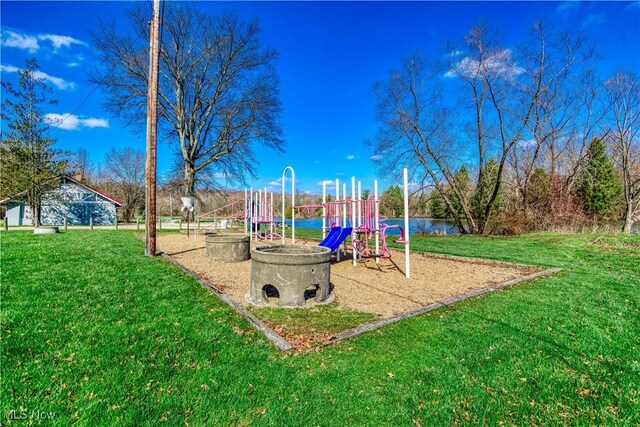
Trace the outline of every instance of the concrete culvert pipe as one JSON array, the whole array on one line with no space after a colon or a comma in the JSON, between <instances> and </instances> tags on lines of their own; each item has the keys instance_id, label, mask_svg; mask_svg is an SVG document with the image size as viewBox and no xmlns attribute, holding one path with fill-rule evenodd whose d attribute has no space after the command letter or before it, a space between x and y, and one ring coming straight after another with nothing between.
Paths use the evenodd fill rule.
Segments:
<instances>
[{"instance_id":1,"label":"concrete culvert pipe","mask_svg":"<svg viewBox=\"0 0 640 427\"><path fill-rule=\"evenodd\" d=\"M306 307L305 291L309 288L315 288L315 303L331 303L334 298L330 283L330 269L331 249L318 246L290 245L257 247L251 251L252 262L251 271L251 284L250 291L245 298L254 305L265 305L269 303L267 290L276 291L279 299L278 305L284 307Z\"/></svg>"},{"instance_id":2,"label":"concrete culvert pipe","mask_svg":"<svg viewBox=\"0 0 640 427\"><path fill-rule=\"evenodd\" d=\"M250 259L250 236L229 234L207 233L205 236L205 249L207 258L211 261L218 262L240 262Z\"/></svg>"}]
</instances>

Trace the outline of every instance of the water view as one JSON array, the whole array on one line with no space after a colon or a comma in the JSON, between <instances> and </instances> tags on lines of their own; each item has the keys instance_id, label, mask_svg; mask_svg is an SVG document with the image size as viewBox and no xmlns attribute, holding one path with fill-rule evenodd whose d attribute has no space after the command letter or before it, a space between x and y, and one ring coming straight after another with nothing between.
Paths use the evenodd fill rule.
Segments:
<instances>
[{"instance_id":1,"label":"water view","mask_svg":"<svg viewBox=\"0 0 640 427\"><path fill-rule=\"evenodd\" d=\"M428 218L409 218L409 234L422 233L452 235L458 235L460 234L453 221ZM296 218L296 228L318 229L322 229L322 222L321 218L300 219ZM401 218L389 218L383 222L389 225L395 225L404 226L404 220ZM389 230L388 235L399 235L399 230L394 228ZM291 219L286 221L289 226L291 223Z\"/></svg>"}]
</instances>

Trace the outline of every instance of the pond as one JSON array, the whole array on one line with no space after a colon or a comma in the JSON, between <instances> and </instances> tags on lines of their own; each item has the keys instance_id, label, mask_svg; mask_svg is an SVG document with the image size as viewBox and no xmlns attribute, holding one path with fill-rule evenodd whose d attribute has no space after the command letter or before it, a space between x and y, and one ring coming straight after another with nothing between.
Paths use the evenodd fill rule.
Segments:
<instances>
[{"instance_id":1,"label":"pond","mask_svg":"<svg viewBox=\"0 0 640 427\"><path fill-rule=\"evenodd\" d=\"M458 235L459 232L453 221L428 218L409 218L409 232L412 234L423 232L433 234ZM296 228L317 229L322 229L322 222L321 218L300 219L296 218ZM383 222L389 225L398 225L404 228L404 220L401 218L389 218ZM389 230L388 235L398 235L400 231L396 228ZM286 221L289 226L291 223L291 219Z\"/></svg>"}]
</instances>

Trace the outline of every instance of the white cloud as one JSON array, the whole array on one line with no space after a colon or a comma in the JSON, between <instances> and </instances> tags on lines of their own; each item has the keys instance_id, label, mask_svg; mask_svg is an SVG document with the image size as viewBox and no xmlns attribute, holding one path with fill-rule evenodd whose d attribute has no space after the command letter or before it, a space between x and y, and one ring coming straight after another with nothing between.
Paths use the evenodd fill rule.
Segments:
<instances>
[{"instance_id":1,"label":"white cloud","mask_svg":"<svg viewBox=\"0 0 640 427\"><path fill-rule=\"evenodd\" d=\"M559 13L569 13L575 10L579 7L579 1L572 0L574 1L566 1L562 3L557 7L556 11Z\"/></svg>"},{"instance_id":2,"label":"white cloud","mask_svg":"<svg viewBox=\"0 0 640 427\"><path fill-rule=\"evenodd\" d=\"M222 172L217 172L213 174L213 177L217 179L228 179L234 177L231 174ZM92 120L105 120L103 119L89 119Z\"/></svg>"},{"instance_id":3,"label":"white cloud","mask_svg":"<svg viewBox=\"0 0 640 427\"><path fill-rule=\"evenodd\" d=\"M495 76L511 79L523 73L525 71L516 65L515 61L512 60L511 55L512 51L509 49L501 49L488 56L482 63L477 61L475 58L465 57L458 62L453 69L444 74L444 77L451 78L460 75L472 78L476 75L484 70Z\"/></svg>"},{"instance_id":4,"label":"white cloud","mask_svg":"<svg viewBox=\"0 0 640 427\"><path fill-rule=\"evenodd\" d=\"M54 53L58 52L61 48L67 48L73 45L84 46L88 46L87 43L69 36L53 34L43 34L33 35L11 30L4 30L2 33L2 40L1 45L4 46L27 50L33 54L46 45L40 45L40 41L51 43Z\"/></svg>"},{"instance_id":5,"label":"white cloud","mask_svg":"<svg viewBox=\"0 0 640 427\"><path fill-rule=\"evenodd\" d=\"M66 64L68 66L66 67L72 68L76 67L80 65L78 62L71 62Z\"/></svg>"},{"instance_id":6,"label":"white cloud","mask_svg":"<svg viewBox=\"0 0 640 427\"><path fill-rule=\"evenodd\" d=\"M604 23L605 19L605 15L603 14L592 14L587 16L586 20L584 21L583 26L584 27L592 25L598 25Z\"/></svg>"},{"instance_id":7,"label":"white cloud","mask_svg":"<svg viewBox=\"0 0 640 427\"><path fill-rule=\"evenodd\" d=\"M323 187L323 183L326 183L326 187L327 191L331 191L335 190L335 181L333 180L326 180L317 182L318 187Z\"/></svg>"},{"instance_id":8,"label":"white cloud","mask_svg":"<svg viewBox=\"0 0 640 427\"><path fill-rule=\"evenodd\" d=\"M3 71L13 73L19 72L21 69L17 67L9 65L8 66L2 65L0 65L0 70Z\"/></svg>"},{"instance_id":9,"label":"white cloud","mask_svg":"<svg viewBox=\"0 0 640 427\"><path fill-rule=\"evenodd\" d=\"M338 176L344 176L344 173L342 172L335 172L335 175Z\"/></svg>"},{"instance_id":10,"label":"white cloud","mask_svg":"<svg viewBox=\"0 0 640 427\"><path fill-rule=\"evenodd\" d=\"M52 113L45 114L45 121L52 126L65 130L78 130L84 127L91 128L109 128L109 124L108 119L96 118L86 118L67 113L62 114Z\"/></svg>"},{"instance_id":11,"label":"white cloud","mask_svg":"<svg viewBox=\"0 0 640 427\"><path fill-rule=\"evenodd\" d=\"M636 0L631 2L625 7L625 11L628 11L632 9L639 8L640 6L640 0Z\"/></svg>"},{"instance_id":12,"label":"white cloud","mask_svg":"<svg viewBox=\"0 0 640 427\"><path fill-rule=\"evenodd\" d=\"M351 160L355 159L355 155L351 154L347 155L347 160Z\"/></svg>"},{"instance_id":13,"label":"white cloud","mask_svg":"<svg viewBox=\"0 0 640 427\"><path fill-rule=\"evenodd\" d=\"M49 41L53 44L54 50L58 50L62 47L68 47L74 44L84 46L88 45L84 42L68 36L49 34L42 34L37 36L39 40L45 40Z\"/></svg>"},{"instance_id":14,"label":"white cloud","mask_svg":"<svg viewBox=\"0 0 640 427\"><path fill-rule=\"evenodd\" d=\"M35 71L33 74L35 78L42 78L51 83L61 90L75 90L75 82L70 82L58 77L52 76L48 74L41 71Z\"/></svg>"},{"instance_id":15,"label":"white cloud","mask_svg":"<svg viewBox=\"0 0 640 427\"><path fill-rule=\"evenodd\" d=\"M82 119L82 123L85 127L94 128L109 128L109 123L107 119L97 118L88 118L86 119ZM225 176L223 177L228 177L227 174L222 174Z\"/></svg>"},{"instance_id":16,"label":"white cloud","mask_svg":"<svg viewBox=\"0 0 640 427\"><path fill-rule=\"evenodd\" d=\"M531 147L536 145L536 143L535 139L522 139L518 141L518 145L525 147Z\"/></svg>"},{"instance_id":17,"label":"white cloud","mask_svg":"<svg viewBox=\"0 0 640 427\"><path fill-rule=\"evenodd\" d=\"M67 81L61 78L50 75L41 71L34 71L33 76L38 79L43 79L51 83L61 90L71 90L75 89L75 83ZM0 65L0 70L6 72L17 73L23 70L21 68L9 65Z\"/></svg>"},{"instance_id":18,"label":"white cloud","mask_svg":"<svg viewBox=\"0 0 640 427\"><path fill-rule=\"evenodd\" d=\"M25 49L32 53L36 52L40 48L38 41L36 37L21 34L11 31L2 31L2 46L18 48L19 49Z\"/></svg>"},{"instance_id":19,"label":"white cloud","mask_svg":"<svg viewBox=\"0 0 640 427\"><path fill-rule=\"evenodd\" d=\"M311 193L311 191L307 190L303 192L305 193L303 194L310 195Z\"/></svg>"},{"instance_id":20,"label":"white cloud","mask_svg":"<svg viewBox=\"0 0 640 427\"><path fill-rule=\"evenodd\" d=\"M384 157L381 155L374 155L370 156L370 159L374 161L377 161L382 159Z\"/></svg>"}]
</instances>

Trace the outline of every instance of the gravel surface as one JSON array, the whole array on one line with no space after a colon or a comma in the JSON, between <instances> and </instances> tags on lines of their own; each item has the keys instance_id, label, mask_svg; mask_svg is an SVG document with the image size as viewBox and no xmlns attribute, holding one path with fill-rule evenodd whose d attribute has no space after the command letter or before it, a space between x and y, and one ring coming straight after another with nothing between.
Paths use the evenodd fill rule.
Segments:
<instances>
[{"instance_id":1,"label":"gravel surface","mask_svg":"<svg viewBox=\"0 0 640 427\"><path fill-rule=\"evenodd\" d=\"M411 253L411 280L404 277L405 259L403 251L392 251L392 258L383 260L377 265L373 259L360 261L353 267L351 257L339 262L331 261L331 282L334 286L335 302L339 308L346 308L375 314L383 318L405 312L437 301L536 272L534 268L494 264L478 261L444 259L426 254ZM204 236L200 235L195 238L173 233L157 235L158 248L183 265L206 279L215 287L240 303L246 305L245 294L249 292L251 260L235 263L211 262L206 258ZM317 241L296 240L296 244L317 245ZM252 242L252 247L268 244L264 242Z\"/></svg>"}]
</instances>

